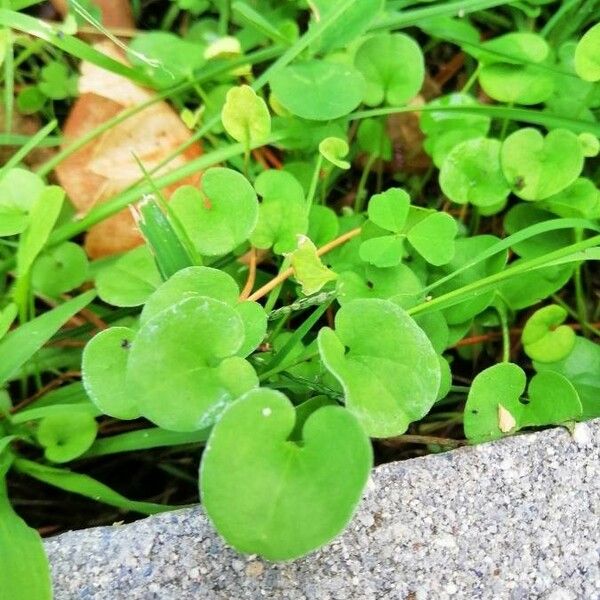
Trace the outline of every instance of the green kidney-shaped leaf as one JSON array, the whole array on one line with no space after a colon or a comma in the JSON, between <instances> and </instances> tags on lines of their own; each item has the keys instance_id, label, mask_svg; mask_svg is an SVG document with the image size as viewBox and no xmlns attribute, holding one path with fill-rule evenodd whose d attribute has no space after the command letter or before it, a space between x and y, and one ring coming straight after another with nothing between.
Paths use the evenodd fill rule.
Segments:
<instances>
[{"instance_id":1,"label":"green kidney-shaped leaf","mask_svg":"<svg viewBox=\"0 0 600 600\"><path fill-rule=\"evenodd\" d=\"M271 120L269 111L266 104L249 85L242 85L231 89L227 92L226 100L221 113L221 119L226 132L237 141L250 145L261 141L269 135L271 128Z\"/></svg>"},{"instance_id":2,"label":"green kidney-shaped leaf","mask_svg":"<svg viewBox=\"0 0 600 600\"><path fill-rule=\"evenodd\" d=\"M194 296L185 299L162 311L143 325L132 343L127 369L127 386L134 395L141 414L162 428L177 431L194 431L211 426L231 401L258 384L257 376L250 364L236 355L242 346L245 334L242 318L233 308L223 302L205 296Z\"/></svg>"},{"instance_id":3,"label":"green kidney-shaped leaf","mask_svg":"<svg viewBox=\"0 0 600 600\"><path fill-rule=\"evenodd\" d=\"M455 146L446 157L441 167L439 179L442 190L447 197L454 202L461 204L470 203L479 207L492 206L503 202L510 193L510 187L503 174L500 163L500 157L501 143L497 140L481 137L473 139L469 139Z\"/></svg>"},{"instance_id":4,"label":"green kidney-shaped leaf","mask_svg":"<svg viewBox=\"0 0 600 600\"><path fill-rule=\"evenodd\" d=\"M430 264L437 266L444 265L451 261L454 256L455 250L455 239L458 229L457 223L451 215L443 212L434 212L415 224L407 233L407 238L410 243L421 256Z\"/></svg>"},{"instance_id":5,"label":"green kidney-shaped leaf","mask_svg":"<svg viewBox=\"0 0 600 600\"><path fill-rule=\"evenodd\" d=\"M575 69L578 75L586 81L595 82L600 80L600 23L597 23L585 33L577 45L575 53Z\"/></svg>"},{"instance_id":6,"label":"green kidney-shaped leaf","mask_svg":"<svg viewBox=\"0 0 600 600\"><path fill-rule=\"evenodd\" d=\"M72 242L64 242L45 251L37 258L32 268L31 276L33 288L52 297L56 297L81 285L85 282L88 274L88 260L84 250L80 245Z\"/></svg>"},{"instance_id":7,"label":"green kidney-shaped leaf","mask_svg":"<svg viewBox=\"0 0 600 600\"><path fill-rule=\"evenodd\" d=\"M231 276L223 271L209 267L200 266L186 268L179 271L157 289L147 301L140 317L140 324L144 325L155 316L182 300L187 298L204 296L223 302L233 308L241 318L244 325L244 340L236 355L244 357L251 353L260 343L266 334L267 322L267 316L263 308L257 303L249 301L239 301L240 292L237 284Z\"/></svg>"},{"instance_id":8,"label":"green kidney-shaped leaf","mask_svg":"<svg viewBox=\"0 0 600 600\"><path fill-rule=\"evenodd\" d=\"M363 75L367 83L364 95L364 102L370 106L375 106L385 102L391 105L405 104L418 93L423 83L425 71L423 54L418 44L410 37L402 33L381 33L368 38L358 49L355 56L355 66Z\"/></svg>"},{"instance_id":9,"label":"green kidney-shaped leaf","mask_svg":"<svg viewBox=\"0 0 600 600\"><path fill-rule=\"evenodd\" d=\"M41 420L37 432L38 442L44 447L45 457L52 462L61 463L76 459L89 449L95 440L97 432L97 424L93 416L87 411L74 409L68 413L50 415Z\"/></svg>"},{"instance_id":10,"label":"green kidney-shaped leaf","mask_svg":"<svg viewBox=\"0 0 600 600\"><path fill-rule=\"evenodd\" d=\"M573 385L578 393L583 409L582 418L587 419L600 417L600 345L583 337L576 337L575 344L571 352L562 360L552 363L533 362L537 373L552 371L559 373L568 379Z\"/></svg>"},{"instance_id":11,"label":"green kidney-shaped leaf","mask_svg":"<svg viewBox=\"0 0 600 600\"><path fill-rule=\"evenodd\" d=\"M170 206L200 253L209 256L226 254L248 239L254 230L258 219L258 202L253 188L244 176L231 169L216 167L208 170L203 174L199 188L192 186L183 186L177 189L171 199Z\"/></svg>"},{"instance_id":12,"label":"green kidney-shaped leaf","mask_svg":"<svg viewBox=\"0 0 600 600\"><path fill-rule=\"evenodd\" d=\"M5 172L0 181L0 236L6 236L18 234L25 230L29 222L28 214L34 204L44 190L44 182L39 176L25 169L19 168L13 168Z\"/></svg>"},{"instance_id":13,"label":"green kidney-shaped leaf","mask_svg":"<svg viewBox=\"0 0 600 600\"><path fill-rule=\"evenodd\" d=\"M478 374L473 381L469 392L464 412L464 428L466 437L473 442L480 442L498 439L510 431L515 431L523 406L519 400L526 387L526 374L518 365L511 363L501 363L485 369ZM503 411L507 411L515 422L511 428L502 423Z\"/></svg>"},{"instance_id":14,"label":"green kidney-shaped leaf","mask_svg":"<svg viewBox=\"0 0 600 600\"><path fill-rule=\"evenodd\" d=\"M348 114L359 105L363 97L364 81L360 73L352 66L317 60L312 60L304 62L299 62L278 71L274 74L270 81L271 88L278 101L291 113L301 118L321 121L339 118Z\"/></svg>"},{"instance_id":15,"label":"green kidney-shaped leaf","mask_svg":"<svg viewBox=\"0 0 600 600\"><path fill-rule=\"evenodd\" d=\"M484 65L479 72L479 81L486 94L497 101L516 104L529 105L537 104L548 100L555 90L555 79L553 74L539 69L532 65L517 65L505 63L495 63L488 65Z\"/></svg>"},{"instance_id":16,"label":"green kidney-shaped leaf","mask_svg":"<svg viewBox=\"0 0 600 600\"><path fill-rule=\"evenodd\" d=\"M531 128L524 128L513 133L503 142L501 152L501 161L503 172L514 193L522 199L531 201L542 200L556 194L575 181L582 171L584 160L583 152L577 135L566 129L555 129L549 132L545 138L538 130Z\"/></svg>"},{"instance_id":17,"label":"green kidney-shaped leaf","mask_svg":"<svg viewBox=\"0 0 600 600\"><path fill-rule=\"evenodd\" d=\"M413 319L394 303L377 299L360 299L345 304L338 312L335 319L336 330L324 328L319 332L318 345L323 363L342 385L347 408L355 415L370 437L387 437L403 434L410 423L423 417L429 410L436 399L441 377L439 361L430 341Z\"/></svg>"},{"instance_id":18,"label":"green kidney-shaped leaf","mask_svg":"<svg viewBox=\"0 0 600 600\"><path fill-rule=\"evenodd\" d=\"M538 310L528 319L522 333L522 341L526 354L535 361L550 363L559 361L566 357L574 347L576 335L573 329L565 325L561 325L567 317L567 311L559 305L549 305Z\"/></svg>"},{"instance_id":19,"label":"green kidney-shaped leaf","mask_svg":"<svg viewBox=\"0 0 600 600\"><path fill-rule=\"evenodd\" d=\"M353 416L341 407L326 406L317 410L309 416L302 430L302 444L290 440L296 418L293 406L283 394L274 390L258 389L249 392L229 407L213 429L203 456L200 471L200 482L203 505L216 528L229 544L241 552L258 554L269 560L289 560L310 552L332 539L346 526L357 506L372 466L372 450L368 439Z\"/></svg>"},{"instance_id":20,"label":"green kidney-shaped leaf","mask_svg":"<svg viewBox=\"0 0 600 600\"><path fill-rule=\"evenodd\" d=\"M96 286L98 294L103 301L115 306L124 307L137 306L143 304L152 293L161 284L161 277L153 257L148 247L144 245L128 252L119 258L115 262L104 267L99 271L96 277Z\"/></svg>"},{"instance_id":21,"label":"green kidney-shaped leaf","mask_svg":"<svg viewBox=\"0 0 600 600\"><path fill-rule=\"evenodd\" d=\"M561 217L566 218L574 217L579 218L596 219L600 218L600 190L596 187L592 181L586 178L578 178L576 181L560 192L539 203L540 208L547 210Z\"/></svg>"},{"instance_id":22,"label":"green kidney-shaped leaf","mask_svg":"<svg viewBox=\"0 0 600 600\"><path fill-rule=\"evenodd\" d=\"M258 223L250 239L253 245L258 248L265 249L272 247L275 253L282 254L293 251L296 246L298 235L306 234L308 227L308 220L307 209L303 189L300 183L290 172L273 170L266 170L258 176L255 182L255 189L262 198L259 208Z\"/></svg>"},{"instance_id":23,"label":"green kidney-shaped leaf","mask_svg":"<svg viewBox=\"0 0 600 600\"><path fill-rule=\"evenodd\" d=\"M127 364L129 353L135 334L133 330L127 327L111 327L97 334L85 346L82 357L82 373L84 387L90 399L103 413L112 417L125 420L138 418L141 414L136 404L135 395L125 386Z\"/></svg>"}]
</instances>

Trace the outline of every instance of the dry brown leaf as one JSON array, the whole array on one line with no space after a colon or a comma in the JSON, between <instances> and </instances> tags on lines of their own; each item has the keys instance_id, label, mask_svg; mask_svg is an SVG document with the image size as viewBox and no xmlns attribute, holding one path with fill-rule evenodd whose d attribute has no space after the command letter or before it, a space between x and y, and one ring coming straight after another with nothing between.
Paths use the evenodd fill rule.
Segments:
<instances>
[{"instance_id":1,"label":"dry brown leaf","mask_svg":"<svg viewBox=\"0 0 600 600\"><path fill-rule=\"evenodd\" d=\"M56 172L59 181L80 214L85 214L97 204L114 196L140 179L141 173L135 157L139 159L148 170L152 170L181 145L190 140L191 134L175 111L166 102L162 101L148 107L109 130L70 156L57 167ZM128 108L138 105L153 97L153 92L136 85L126 79L88 63L82 63L79 86L81 94L74 104L63 128L65 146L85 135L90 131ZM140 244L142 240L128 209L91 228L86 238L85 247L89 255L94 258L122 252ZM154 174L160 175L171 171L202 154L200 145L195 143ZM93 46L115 59L125 63L123 52L110 42L104 41ZM163 190L167 198L178 186L198 182L200 174L179 181Z\"/></svg>"},{"instance_id":2,"label":"dry brown leaf","mask_svg":"<svg viewBox=\"0 0 600 600\"><path fill-rule=\"evenodd\" d=\"M501 404L498 404L498 426L501 432L508 433L513 430L516 426L516 421L512 414Z\"/></svg>"}]
</instances>

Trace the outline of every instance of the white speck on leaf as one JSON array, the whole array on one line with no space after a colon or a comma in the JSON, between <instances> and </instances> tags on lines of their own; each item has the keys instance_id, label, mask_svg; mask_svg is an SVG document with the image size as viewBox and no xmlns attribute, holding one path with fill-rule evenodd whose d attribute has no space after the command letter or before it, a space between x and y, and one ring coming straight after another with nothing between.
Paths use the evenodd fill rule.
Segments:
<instances>
[{"instance_id":1,"label":"white speck on leaf","mask_svg":"<svg viewBox=\"0 0 600 600\"><path fill-rule=\"evenodd\" d=\"M262 409L262 414L264 417L268 417L271 415L272 411L270 408L267 407Z\"/></svg>"}]
</instances>

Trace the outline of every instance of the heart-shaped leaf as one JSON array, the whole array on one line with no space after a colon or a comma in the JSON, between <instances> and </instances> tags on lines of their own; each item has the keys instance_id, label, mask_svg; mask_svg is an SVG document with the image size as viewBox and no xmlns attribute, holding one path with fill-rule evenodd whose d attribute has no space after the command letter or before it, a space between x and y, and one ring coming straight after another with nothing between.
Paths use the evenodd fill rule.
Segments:
<instances>
[{"instance_id":1,"label":"heart-shaped leaf","mask_svg":"<svg viewBox=\"0 0 600 600\"><path fill-rule=\"evenodd\" d=\"M372 465L372 450L368 439L352 415L341 407L326 406L315 411L304 424L301 444L290 440L296 415L293 406L283 394L274 390L258 389L249 392L229 407L213 429L202 459L200 474L201 495L207 514L226 541L239 551L258 554L270 560L288 560L302 555L328 542L343 529L356 509Z\"/></svg>"},{"instance_id":2,"label":"heart-shaped leaf","mask_svg":"<svg viewBox=\"0 0 600 600\"><path fill-rule=\"evenodd\" d=\"M522 333L522 341L526 354L535 361L550 363L559 361L566 357L574 347L576 336L573 329L565 325L561 325L565 320L568 314L565 309L557 305L549 305L538 310L528 319Z\"/></svg>"},{"instance_id":3,"label":"heart-shaped leaf","mask_svg":"<svg viewBox=\"0 0 600 600\"><path fill-rule=\"evenodd\" d=\"M595 82L600 80L600 23L597 23L585 33L577 45L575 53L575 69L578 75L586 81Z\"/></svg>"},{"instance_id":4,"label":"heart-shaped leaf","mask_svg":"<svg viewBox=\"0 0 600 600\"><path fill-rule=\"evenodd\" d=\"M322 121L339 118L346 115L359 105L363 97L364 81L360 73L350 65L319 60L311 60L304 62L298 62L277 71L270 80L271 88L276 98L288 111L301 118ZM305 93L310 89L310 94Z\"/></svg>"},{"instance_id":5,"label":"heart-shaped leaf","mask_svg":"<svg viewBox=\"0 0 600 600\"><path fill-rule=\"evenodd\" d=\"M0 181L0 236L14 235L23 232L28 224L28 213L44 189L44 182L40 177L25 169L13 168L5 172Z\"/></svg>"},{"instance_id":6,"label":"heart-shaped leaf","mask_svg":"<svg viewBox=\"0 0 600 600\"><path fill-rule=\"evenodd\" d=\"M130 348L136 333L132 329L125 327L111 327L97 334L86 345L83 352L82 363L83 384L90 399L103 413L112 417L125 420L138 418L141 414L136 404L135 397L125 386L127 364Z\"/></svg>"},{"instance_id":7,"label":"heart-shaped leaf","mask_svg":"<svg viewBox=\"0 0 600 600\"><path fill-rule=\"evenodd\" d=\"M233 308L241 318L244 325L244 341L236 355L244 357L251 353L260 343L266 334L267 322L267 316L263 308L257 303L249 301L239 301L240 292L237 284L233 278L225 272L213 268L200 266L183 269L179 271L157 289L147 301L140 317L140 324L144 325L161 312L169 308L181 300L192 297L208 297L223 302Z\"/></svg>"},{"instance_id":8,"label":"heart-shaped leaf","mask_svg":"<svg viewBox=\"0 0 600 600\"><path fill-rule=\"evenodd\" d=\"M257 376L250 364L243 359L235 356L242 346L245 334L243 321L235 310L223 302L203 296L192 296L159 313L142 327L133 341L127 367L127 386L135 396L137 405L144 416L161 427L175 431L194 431L211 426L230 402L258 384Z\"/></svg>"},{"instance_id":9,"label":"heart-shaped leaf","mask_svg":"<svg viewBox=\"0 0 600 600\"><path fill-rule=\"evenodd\" d=\"M500 163L500 157L501 143L497 140L481 137L473 139L469 139L455 146L446 157L441 167L439 179L442 190L449 199L456 203L462 204L469 203L481 207L492 206L502 203L510 193L510 187L503 174Z\"/></svg>"},{"instance_id":10,"label":"heart-shaped leaf","mask_svg":"<svg viewBox=\"0 0 600 600\"><path fill-rule=\"evenodd\" d=\"M368 205L368 215L370 220L378 226L394 233L400 233L403 229L407 219L410 206L410 198L407 192L399 188L391 188L383 192L372 196Z\"/></svg>"},{"instance_id":11,"label":"heart-shaped leaf","mask_svg":"<svg viewBox=\"0 0 600 600\"><path fill-rule=\"evenodd\" d=\"M37 432L37 440L44 448L45 457L50 461L58 463L68 462L77 458L90 448L96 438L97 430L97 424L93 416L87 411L78 410L74 408L68 412L48 416L41 420Z\"/></svg>"},{"instance_id":12,"label":"heart-shaped leaf","mask_svg":"<svg viewBox=\"0 0 600 600\"><path fill-rule=\"evenodd\" d=\"M438 358L428 338L411 317L395 304L389 301L376 299L359 299L346 304L337 312L335 320L336 329L323 328L319 333L318 344L321 357L327 369L333 374L343 387L347 407L357 418L370 437L386 437L399 435L405 432L409 424L425 415L436 400L441 378Z\"/></svg>"},{"instance_id":13,"label":"heart-shaped leaf","mask_svg":"<svg viewBox=\"0 0 600 600\"><path fill-rule=\"evenodd\" d=\"M226 254L248 239L254 230L258 219L258 202L253 188L244 176L231 169L216 167L208 170L203 174L199 189L192 186L183 186L177 189L171 199L170 207L182 224L188 235L200 253L209 256Z\"/></svg>"},{"instance_id":14,"label":"heart-shaped leaf","mask_svg":"<svg viewBox=\"0 0 600 600\"><path fill-rule=\"evenodd\" d=\"M560 192L538 203L539 207L549 211L563 218L579 218L596 219L600 218L600 190L596 187L592 181L586 178L578 178L576 181Z\"/></svg>"},{"instance_id":15,"label":"heart-shaped leaf","mask_svg":"<svg viewBox=\"0 0 600 600\"><path fill-rule=\"evenodd\" d=\"M406 103L418 93L423 83L425 72L423 54L418 44L410 37L402 33L382 33L370 37L362 43L355 55L355 66L363 75L367 83L364 95L364 102L370 106L375 106L385 102L391 105L398 105Z\"/></svg>"},{"instance_id":16,"label":"heart-shaped leaf","mask_svg":"<svg viewBox=\"0 0 600 600\"><path fill-rule=\"evenodd\" d=\"M524 427L558 424L582 417L582 407L576 390L568 380L557 372L549 371L535 375L529 385L527 398L522 397L526 386L526 374L518 365L511 363L500 363L482 371L474 379L469 392L464 414L464 427L467 438L475 443L497 439Z\"/></svg>"},{"instance_id":17,"label":"heart-shaped leaf","mask_svg":"<svg viewBox=\"0 0 600 600\"><path fill-rule=\"evenodd\" d=\"M261 141L269 135L271 128L271 117L266 104L249 85L242 85L231 89L227 92L226 100L221 113L221 119L226 132L237 141L242 142L248 146Z\"/></svg>"},{"instance_id":18,"label":"heart-shaped leaf","mask_svg":"<svg viewBox=\"0 0 600 600\"><path fill-rule=\"evenodd\" d=\"M500 363L481 371L472 382L464 412L464 428L466 437L473 442L480 442L498 439L511 431L506 425L512 417L516 428L523 406L519 400L526 387L526 374L518 365L511 363Z\"/></svg>"},{"instance_id":19,"label":"heart-shaped leaf","mask_svg":"<svg viewBox=\"0 0 600 600\"><path fill-rule=\"evenodd\" d=\"M531 105L546 101L551 97L555 89L555 79L552 74L541 70L534 65L517 65L505 63L496 63L489 65L484 65L479 72L479 81L484 92L495 100L502 102L526 105Z\"/></svg>"},{"instance_id":20,"label":"heart-shaped leaf","mask_svg":"<svg viewBox=\"0 0 600 600\"><path fill-rule=\"evenodd\" d=\"M124 307L137 306L143 304L152 293L161 284L161 278L154 259L147 246L141 246L123 255L113 263L106 266L99 271L96 277L96 286L98 294L103 301L115 306Z\"/></svg>"},{"instance_id":21,"label":"heart-shaped leaf","mask_svg":"<svg viewBox=\"0 0 600 600\"><path fill-rule=\"evenodd\" d=\"M449 214L442 212L433 212L425 218L417 223L408 231L407 238L410 243L421 256L429 263L438 266L448 263L454 257L455 249L455 245L454 240L456 236L458 229L456 221Z\"/></svg>"},{"instance_id":22,"label":"heart-shaped leaf","mask_svg":"<svg viewBox=\"0 0 600 600\"><path fill-rule=\"evenodd\" d=\"M303 189L298 180L288 171L269 170L260 174L255 181L255 187L257 192L262 198L259 208L258 222L250 240L256 248L266 249L272 246L275 253L282 254L293 251L297 243L297 236L306 234L308 227L307 209Z\"/></svg>"},{"instance_id":23,"label":"heart-shaped leaf","mask_svg":"<svg viewBox=\"0 0 600 600\"><path fill-rule=\"evenodd\" d=\"M575 181L582 171L584 160L582 149L577 135L566 129L554 129L544 138L538 130L531 128L524 128L513 133L503 142L501 150L501 162L504 175L515 194L526 201L542 200L556 194Z\"/></svg>"}]
</instances>

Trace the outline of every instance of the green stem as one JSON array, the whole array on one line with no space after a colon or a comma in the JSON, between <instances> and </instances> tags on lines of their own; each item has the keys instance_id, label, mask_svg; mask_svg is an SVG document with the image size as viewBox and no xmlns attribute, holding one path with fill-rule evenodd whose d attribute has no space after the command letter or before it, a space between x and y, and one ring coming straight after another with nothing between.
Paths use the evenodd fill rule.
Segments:
<instances>
[{"instance_id":1,"label":"green stem","mask_svg":"<svg viewBox=\"0 0 600 600\"><path fill-rule=\"evenodd\" d=\"M319 153L317 157L309 190L307 197L307 211L310 211L315 195L318 183L323 161L323 156Z\"/></svg>"},{"instance_id":2,"label":"green stem","mask_svg":"<svg viewBox=\"0 0 600 600\"><path fill-rule=\"evenodd\" d=\"M499 317L502 337L502 362L510 362L510 334L507 316L506 306L502 300L498 299L494 306Z\"/></svg>"},{"instance_id":3,"label":"green stem","mask_svg":"<svg viewBox=\"0 0 600 600\"><path fill-rule=\"evenodd\" d=\"M363 169L356 194L354 207L355 213L359 213L363 211L366 198L366 185L371 169L377 158L374 154L370 154L368 159Z\"/></svg>"}]
</instances>

